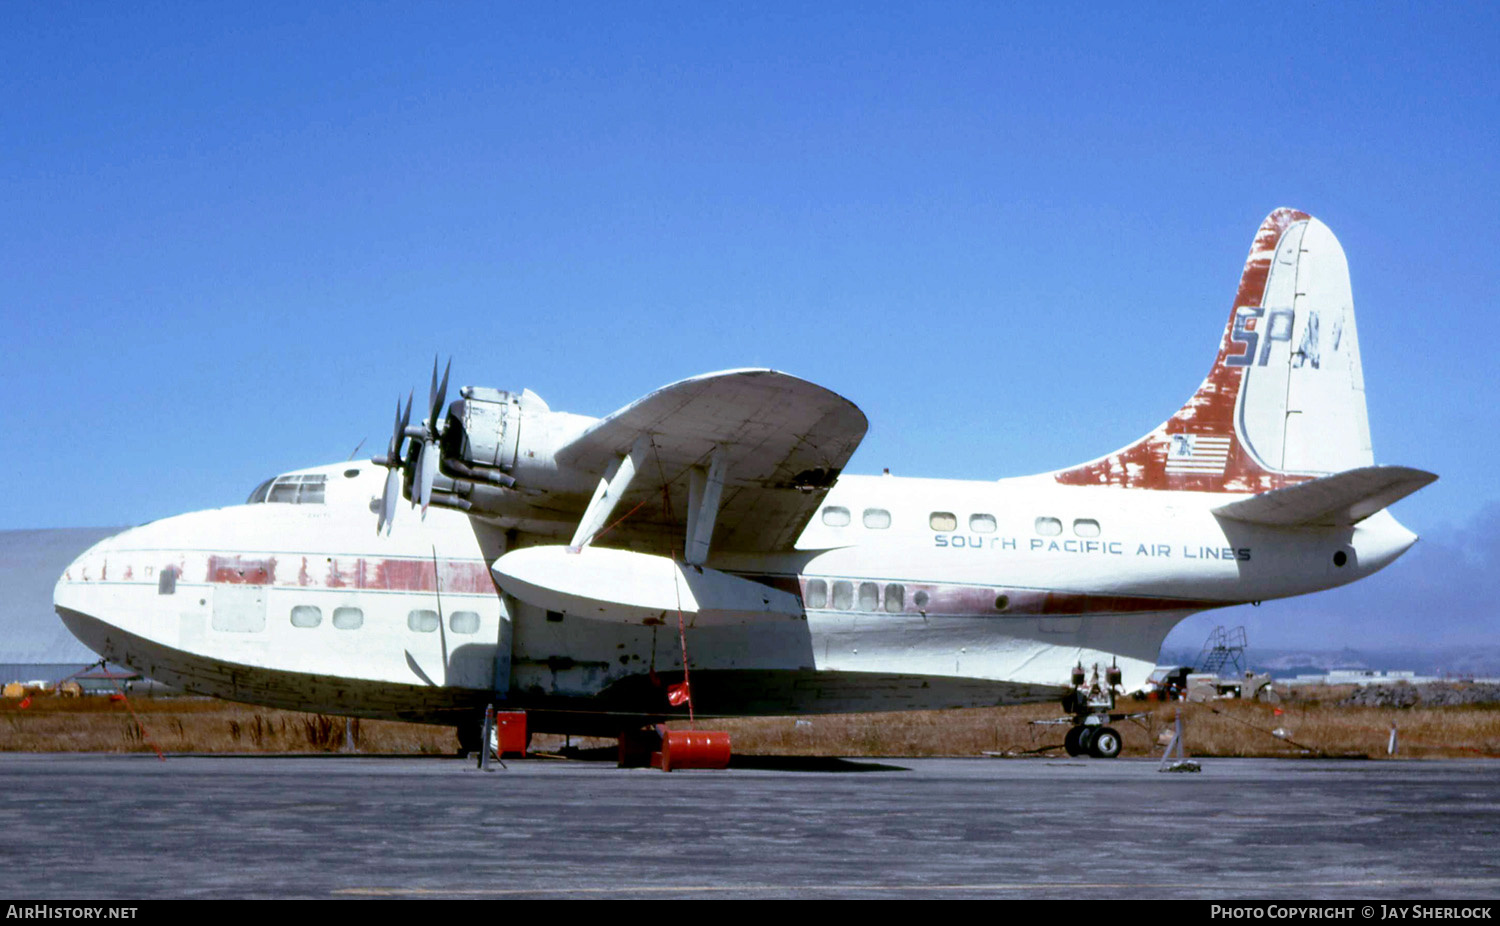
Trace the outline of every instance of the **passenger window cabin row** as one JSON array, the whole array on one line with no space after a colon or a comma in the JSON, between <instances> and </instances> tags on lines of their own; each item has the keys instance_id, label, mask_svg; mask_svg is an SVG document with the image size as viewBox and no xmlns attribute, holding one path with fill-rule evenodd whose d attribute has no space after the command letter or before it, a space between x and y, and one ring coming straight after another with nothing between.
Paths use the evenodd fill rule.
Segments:
<instances>
[{"instance_id":1,"label":"passenger window cabin row","mask_svg":"<svg viewBox=\"0 0 1500 926\"><path fill-rule=\"evenodd\" d=\"M830 608L837 611L882 612L896 614L905 612L907 599L904 584L897 583L858 582L844 580L828 581L821 579L812 579L807 582L804 598L804 607L809 610ZM925 614L932 597L928 591L919 589L911 597L912 609ZM996 611L1005 612L1010 606L1010 596L1001 592L994 597L993 606Z\"/></svg>"},{"instance_id":2,"label":"passenger window cabin row","mask_svg":"<svg viewBox=\"0 0 1500 926\"><path fill-rule=\"evenodd\" d=\"M899 613L904 610L905 600L904 585L897 583L889 583L884 586L883 593L879 582L862 582L856 587L852 581L841 580L830 583L821 579L812 579L807 584L804 605L809 609L831 608L835 610L856 610L868 612L884 611L888 613Z\"/></svg>"},{"instance_id":3,"label":"passenger window cabin row","mask_svg":"<svg viewBox=\"0 0 1500 926\"><path fill-rule=\"evenodd\" d=\"M959 531L959 517L953 512L936 511L929 514L929 528L941 533ZM862 512L861 523L868 529L888 529L892 523L892 517L888 509L868 508ZM827 506L822 511L822 522L829 527L847 527L853 522L850 509L840 506ZM988 513L974 513L968 517L968 531L975 533L994 533L998 527L997 517ZM1035 519L1034 528L1039 536L1057 536L1063 534L1063 522L1060 518L1043 516ZM1099 521L1092 519L1074 519L1072 525L1073 535L1083 538L1099 537L1101 531Z\"/></svg>"},{"instance_id":4,"label":"passenger window cabin row","mask_svg":"<svg viewBox=\"0 0 1500 926\"><path fill-rule=\"evenodd\" d=\"M332 627L341 630L355 630L363 627L364 615L362 608L345 606L333 608L331 616ZM297 605L290 610L290 623L296 628L309 629L321 626L324 613L319 606ZM415 609L408 613L407 624L410 631L425 633L438 631L441 621L437 610ZM457 634L473 634L478 632L481 620L477 612L461 610L449 613L449 630ZM175 595L179 568L168 565L161 570L158 582L158 595Z\"/></svg>"},{"instance_id":5,"label":"passenger window cabin row","mask_svg":"<svg viewBox=\"0 0 1500 926\"><path fill-rule=\"evenodd\" d=\"M415 609L408 612L407 623L409 631L425 633L438 631L440 624L440 618L437 610ZM290 621L294 627L307 629L319 627L323 621L322 609L316 606L301 605L291 608ZM364 617L362 609L355 607L339 607L332 610L332 627L342 630L352 630L362 628ZM478 632L481 619L477 612L461 610L449 613L449 630L457 634L473 634Z\"/></svg>"}]
</instances>

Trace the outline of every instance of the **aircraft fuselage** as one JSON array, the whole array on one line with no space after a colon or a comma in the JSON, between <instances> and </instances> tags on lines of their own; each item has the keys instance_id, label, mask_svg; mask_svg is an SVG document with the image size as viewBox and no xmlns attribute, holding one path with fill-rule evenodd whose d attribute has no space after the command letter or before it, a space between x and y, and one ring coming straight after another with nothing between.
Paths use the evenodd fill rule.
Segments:
<instances>
[{"instance_id":1,"label":"aircraft fuselage","mask_svg":"<svg viewBox=\"0 0 1500 926\"><path fill-rule=\"evenodd\" d=\"M1118 663L1127 689L1142 685L1171 626L1198 610L1331 588L1370 574L1396 558L1415 538L1384 512L1352 528L1289 531L1225 520L1210 513L1224 496L1052 485L1044 476L987 482L848 476L839 480L792 554L716 553L706 565L796 593L805 606L801 619L685 628L698 711L709 714L821 712L968 706L1057 697L1075 664ZM554 715L554 725L583 729L616 725L610 716L670 716L661 688L682 670L676 614L664 613L659 625L628 624L542 610L500 593L488 568L505 544L505 533L443 508L401 519L388 537L371 532L369 507L380 491L382 471L367 464L340 464L303 471L326 477L322 504L250 504L165 518L107 539L80 557L57 583L56 604L71 630L99 653L172 685L235 700L361 716L455 722L491 700Z\"/></svg>"}]
</instances>

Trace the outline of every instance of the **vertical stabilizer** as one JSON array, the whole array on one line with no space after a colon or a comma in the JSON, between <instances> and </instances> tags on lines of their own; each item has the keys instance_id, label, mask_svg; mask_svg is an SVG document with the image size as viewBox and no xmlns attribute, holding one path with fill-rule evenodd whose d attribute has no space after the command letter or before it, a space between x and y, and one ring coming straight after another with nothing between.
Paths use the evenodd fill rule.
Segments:
<instances>
[{"instance_id":1,"label":"vertical stabilizer","mask_svg":"<svg viewBox=\"0 0 1500 926\"><path fill-rule=\"evenodd\" d=\"M1130 488L1259 493L1373 463L1348 267L1340 244L1326 225L1297 210L1279 209L1266 218L1256 234L1214 365L1198 390L1178 412L1144 438L1106 457L1053 474L1059 483L1074 485L1110 485Z\"/></svg>"}]
</instances>

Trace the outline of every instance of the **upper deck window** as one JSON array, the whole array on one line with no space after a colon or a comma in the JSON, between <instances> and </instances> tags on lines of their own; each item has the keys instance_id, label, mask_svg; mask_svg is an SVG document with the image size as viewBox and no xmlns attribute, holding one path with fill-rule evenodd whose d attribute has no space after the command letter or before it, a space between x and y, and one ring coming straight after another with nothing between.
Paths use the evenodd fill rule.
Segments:
<instances>
[{"instance_id":1,"label":"upper deck window","mask_svg":"<svg viewBox=\"0 0 1500 926\"><path fill-rule=\"evenodd\" d=\"M1044 536L1056 536L1062 534L1062 523L1059 518L1051 517L1038 517L1035 521L1035 529L1037 534Z\"/></svg>"},{"instance_id":2,"label":"upper deck window","mask_svg":"<svg viewBox=\"0 0 1500 926\"><path fill-rule=\"evenodd\" d=\"M304 474L278 476L263 483L254 490L247 500L246 504L254 504L266 502L300 504L324 504L325 498L326 474Z\"/></svg>"},{"instance_id":3,"label":"upper deck window","mask_svg":"<svg viewBox=\"0 0 1500 926\"><path fill-rule=\"evenodd\" d=\"M871 529L888 529L891 524L891 516L889 511L884 509L870 508L864 510L862 518L864 526Z\"/></svg>"},{"instance_id":4,"label":"upper deck window","mask_svg":"<svg viewBox=\"0 0 1500 926\"><path fill-rule=\"evenodd\" d=\"M822 520L825 525L836 527L841 527L849 525L851 520L849 509L837 506L824 507L822 514Z\"/></svg>"},{"instance_id":5,"label":"upper deck window","mask_svg":"<svg viewBox=\"0 0 1500 926\"><path fill-rule=\"evenodd\" d=\"M947 532L957 530L958 521L956 515L950 512L932 512L929 521L931 529L941 532Z\"/></svg>"}]
</instances>

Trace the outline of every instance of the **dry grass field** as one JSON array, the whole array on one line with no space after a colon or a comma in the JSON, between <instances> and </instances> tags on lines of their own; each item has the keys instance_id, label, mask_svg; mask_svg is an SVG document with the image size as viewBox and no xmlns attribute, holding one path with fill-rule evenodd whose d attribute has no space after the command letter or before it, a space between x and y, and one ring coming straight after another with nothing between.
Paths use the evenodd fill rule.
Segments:
<instances>
[{"instance_id":1,"label":"dry grass field","mask_svg":"<svg viewBox=\"0 0 1500 926\"><path fill-rule=\"evenodd\" d=\"M1337 756L1385 757L1392 724L1398 726L1398 758L1500 757L1500 705L1406 709L1340 706L1348 690L1320 689L1279 705L1231 701L1196 704L1121 703L1120 709L1142 715L1113 725L1124 735L1124 756L1159 756L1180 707L1189 755L1258 757ZM19 700L0 700L0 751L45 752L148 752L156 748L168 753L309 753L345 751L346 738L344 718L276 710L201 698L131 697L128 704L99 696L73 698L37 694L24 709ZM1030 723L1062 716L1054 705L1042 704L965 710L808 717L741 718L700 721L700 728L729 730L736 754L773 756L1059 756L1065 727ZM357 752L369 754L452 754L458 746L451 728L357 719L348 726ZM565 745L562 736L535 736L532 751L553 753ZM570 746L582 748L614 745L612 741L572 739Z\"/></svg>"},{"instance_id":2,"label":"dry grass field","mask_svg":"<svg viewBox=\"0 0 1500 926\"><path fill-rule=\"evenodd\" d=\"M1144 715L1112 724L1124 737L1124 756L1161 756L1180 707L1189 755L1257 757L1334 756L1386 757L1392 723L1398 727L1398 757L1500 757L1500 706L1420 709L1352 708L1312 699L1274 705L1234 701L1169 704L1122 702L1118 710ZM715 724L731 731L736 753L773 755L998 756L1060 755L1065 726L1035 725L1031 721L1062 717L1055 707L1047 704L951 711L817 717L798 722L790 718L739 719Z\"/></svg>"},{"instance_id":3,"label":"dry grass field","mask_svg":"<svg viewBox=\"0 0 1500 926\"><path fill-rule=\"evenodd\" d=\"M269 709L206 698L131 696L127 704L104 696L66 697L36 695L26 709L17 700L0 700L0 752L152 752L154 747L169 753L309 753L342 751L345 741L344 718ZM387 721L352 720L349 727L359 751L386 754L453 753L458 746L451 729Z\"/></svg>"}]
</instances>

